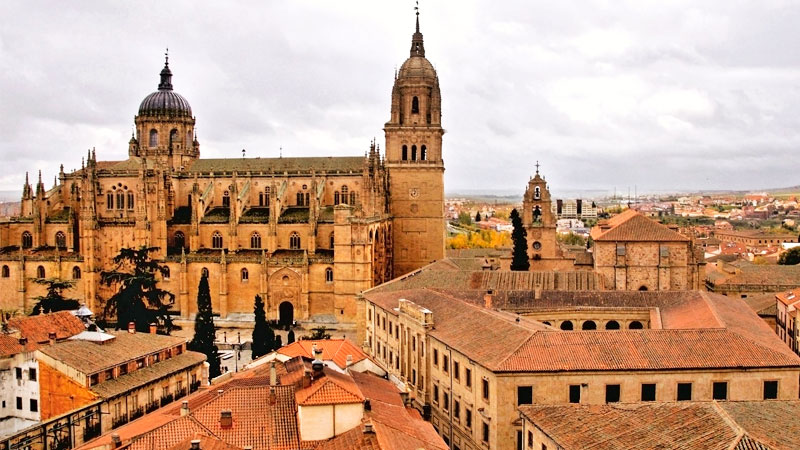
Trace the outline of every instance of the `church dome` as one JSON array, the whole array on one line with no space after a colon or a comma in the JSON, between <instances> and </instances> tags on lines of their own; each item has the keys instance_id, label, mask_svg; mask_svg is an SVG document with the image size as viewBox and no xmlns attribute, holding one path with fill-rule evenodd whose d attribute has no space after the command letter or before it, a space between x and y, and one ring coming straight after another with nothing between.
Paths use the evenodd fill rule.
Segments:
<instances>
[{"instance_id":1,"label":"church dome","mask_svg":"<svg viewBox=\"0 0 800 450\"><path fill-rule=\"evenodd\" d=\"M165 115L181 117L192 117L192 112L188 101L182 96L173 90L171 81L172 75L168 65L168 57L160 74L160 81L157 91L150 94L141 102L138 115L141 116L152 116Z\"/></svg>"},{"instance_id":2,"label":"church dome","mask_svg":"<svg viewBox=\"0 0 800 450\"><path fill-rule=\"evenodd\" d=\"M398 74L398 78L421 77L436 78L436 72L432 64L424 56L414 55L406 60L399 69Z\"/></svg>"}]
</instances>

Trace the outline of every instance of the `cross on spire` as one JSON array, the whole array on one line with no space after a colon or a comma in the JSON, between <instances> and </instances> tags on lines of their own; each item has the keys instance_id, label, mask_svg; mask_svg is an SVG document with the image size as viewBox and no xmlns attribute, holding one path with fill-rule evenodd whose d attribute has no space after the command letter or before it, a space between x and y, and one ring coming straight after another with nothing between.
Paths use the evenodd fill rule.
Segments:
<instances>
[{"instance_id":1,"label":"cross on spire","mask_svg":"<svg viewBox=\"0 0 800 450\"><path fill-rule=\"evenodd\" d=\"M537 159L535 166L536 168L536 174L538 175L539 173L539 169L540 165Z\"/></svg>"},{"instance_id":2,"label":"cross on spire","mask_svg":"<svg viewBox=\"0 0 800 450\"><path fill-rule=\"evenodd\" d=\"M169 59L168 52L168 48L167 46L165 53L165 64L168 65L168 57Z\"/></svg>"}]
</instances>

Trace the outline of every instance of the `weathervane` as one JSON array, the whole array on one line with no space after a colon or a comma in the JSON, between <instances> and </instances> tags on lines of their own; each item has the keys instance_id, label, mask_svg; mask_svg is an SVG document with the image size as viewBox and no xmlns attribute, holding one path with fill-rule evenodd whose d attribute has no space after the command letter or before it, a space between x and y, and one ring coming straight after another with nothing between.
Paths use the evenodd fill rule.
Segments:
<instances>
[{"instance_id":1,"label":"weathervane","mask_svg":"<svg viewBox=\"0 0 800 450\"><path fill-rule=\"evenodd\" d=\"M416 15L419 16L419 2L418 0L414 3L416 3L416 7L415 5L414 9L416 11Z\"/></svg>"},{"instance_id":2,"label":"weathervane","mask_svg":"<svg viewBox=\"0 0 800 450\"><path fill-rule=\"evenodd\" d=\"M245 158L246 150L244 149L242 149L242 156L243 160Z\"/></svg>"},{"instance_id":3,"label":"weathervane","mask_svg":"<svg viewBox=\"0 0 800 450\"><path fill-rule=\"evenodd\" d=\"M536 168L536 174L538 175L539 173L539 169L540 165L537 159L535 166Z\"/></svg>"},{"instance_id":4,"label":"weathervane","mask_svg":"<svg viewBox=\"0 0 800 450\"><path fill-rule=\"evenodd\" d=\"M168 48L167 46L165 53L165 64L169 65L168 64Z\"/></svg>"}]
</instances>

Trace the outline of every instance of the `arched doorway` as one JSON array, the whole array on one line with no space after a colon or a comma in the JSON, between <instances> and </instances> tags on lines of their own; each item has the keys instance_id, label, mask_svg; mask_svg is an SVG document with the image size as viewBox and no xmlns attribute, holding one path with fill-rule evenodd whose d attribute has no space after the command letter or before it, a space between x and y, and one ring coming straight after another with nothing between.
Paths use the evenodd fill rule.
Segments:
<instances>
[{"instance_id":1,"label":"arched doorway","mask_svg":"<svg viewBox=\"0 0 800 450\"><path fill-rule=\"evenodd\" d=\"M294 314L293 307L292 303L286 301L279 304L279 322L281 326L290 325L293 323L294 319L293 313Z\"/></svg>"}]
</instances>

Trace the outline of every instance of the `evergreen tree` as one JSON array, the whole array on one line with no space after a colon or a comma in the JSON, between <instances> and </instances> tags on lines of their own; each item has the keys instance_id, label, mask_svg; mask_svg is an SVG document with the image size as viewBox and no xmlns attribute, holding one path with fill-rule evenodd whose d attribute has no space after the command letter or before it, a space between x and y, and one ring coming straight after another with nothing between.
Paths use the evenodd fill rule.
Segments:
<instances>
[{"instance_id":1,"label":"evergreen tree","mask_svg":"<svg viewBox=\"0 0 800 450\"><path fill-rule=\"evenodd\" d=\"M287 345L292 344L294 341L295 343L295 334L293 330L290 330L287 335Z\"/></svg>"},{"instance_id":2,"label":"evergreen tree","mask_svg":"<svg viewBox=\"0 0 800 450\"><path fill-rule=\"evenodd\" d=\"M197 306L197 313L195 319L195 332L194 337L188 345L189 350L206 354L209 365L209 378L215 378L221 374L220 359L217 347L215 343L216 331L213 321L213 314L211 302L210 290L207 276L203 275L198 285Z\"/></svg>"},{"instance_id":3,"label":"evergreen tree","mask_svg":"<svg viewBox=\"0 0 800 450\"><path fill-rule=\"evenodd\" d=\"M267 322L266 317L263 299L258 295L256 295L254 305L255 324L252 337L251 354L251 358L255 359L272 351L276 348L275 335L273 330Z\"/></svg>"},{"instance_id":4,"label":"evergreen tree","mask_svg":"<svg viewBox=\"0 0 800 450\"><path fill-rule=\"evenodd\" d=\"M315 340L323 340L330 339L331 335L325 331L327 331L326 327L322 326L316 328L312 328L312 333L308 339Z\"/></svg>"},{"instance_id":5,"label":"evergreen tree","mask_svg":"<svg viewBox=\"0 0 800 450\"><path fill-rule=\"evenodd\" d=\"M522 221L517 210L513 209L510 215L513 227L512 235L513 247L513 253L511 267L510 267L512 271L525 271L529 270L530 264L527 252L527 245L526 230L524 229Z\"/></svg>"},{"instance_id":6,"label":"evergreen tree","mask_svg":"<svg viewBox=\"0 0 800 450\"><path fill-rule=\"evenodd\" d=\"M475 218L475 222L481 222L482 219L479 210L476 214Z\"/></svg>"},{"instance_id":7,"label":"evergreen tree","mask_svg":"<svg viewBox=\"0 0 800 450\"><path fill-rule=\"evenodd\" d=\"M275 336L275 349L280 348L283 346L282 343L282 338L280 335L276 335L278 336Z\"/></svg>"},{"instance_id":8,"label":"evergreen tree","mask_svg":"<svg viewBox=\"0 0 800 450\"><path fill-rule=\"evenodd\" d=\"M168 308L174 301L174 294L158 288L155 274L167 275L169 271L168 267L150 259L150 254L159 248L142 246L138 250L129 248L121 248L119 254L112 260L117 266L110 271L101 271L101 283L108 285L119 285L119 291L107 300L104 312L104 320L116 315L116 326L117 330L127 328L129 322L134 322L137 331L148 332L150 323L156 323L160 332L169 334L173 327Z\"/></svg>"},{"instance_id":9,"label":"evergreen tree","mask_svg":"<svg viewBox=\"0 0 800 450\"><path fill-rule=\"evenodd\" d=\"M30 315L36 315L67 310L77 310L80 306L79 301L75 299L68 299L63 297L63 291L71 288L75 285L75 281L71 280L63 280L56 278L51 278L47 279L41 278L33 279L35 283L46 286L47 294L43 296L33 297L36 302Z\"/></svg>"},{"instance_id":10,"label":"evergreen tree","mask_svg":"<svg viewBox=\"0 0 800 450\"><path fill-rule=\"evenodd\" d=\"M795 247L790 249L784 253L779 256L778 264L783 265L795 265L800 264L800 247Z\"/></svg>"}]
</instances>

